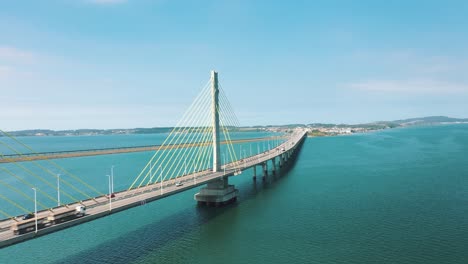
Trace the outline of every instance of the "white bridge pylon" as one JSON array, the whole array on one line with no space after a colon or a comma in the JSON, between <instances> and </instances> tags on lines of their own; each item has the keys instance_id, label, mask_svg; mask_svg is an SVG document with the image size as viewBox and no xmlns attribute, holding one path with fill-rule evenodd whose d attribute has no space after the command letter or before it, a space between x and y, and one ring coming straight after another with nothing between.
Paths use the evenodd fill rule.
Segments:
<instances>
[{"instance_id":1,"label":"white bridge pylon","mask_svg":"<svg viewBox=\"0 0 468 264\"><path fill-rule=\"evenodd\" d=\"M160 184L161 188L165 182L177 182L180 177L208 170L215 172L220 172L225 164L236 162L240 162L232 143L230 132L239 128L239 122L226 95L221 86L218 80L218 73L215 71L211 71L210 79L203 88L187 110L181 119L167 137L163 143L161 148L157 150L130 186L127 191L145 186ZM182 147L175 149L163 147L169 145L178 145ZM221 148L220 144L221 138L228 143Z\"/></svg>"}]
</instances>

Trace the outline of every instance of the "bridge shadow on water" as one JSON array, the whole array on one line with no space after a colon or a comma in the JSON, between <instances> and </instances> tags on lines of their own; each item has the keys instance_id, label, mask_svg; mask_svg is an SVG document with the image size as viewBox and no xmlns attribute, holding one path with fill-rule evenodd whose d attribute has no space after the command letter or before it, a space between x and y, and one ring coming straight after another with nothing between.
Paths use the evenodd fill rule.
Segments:
<instances>
[{"instance_id":1,"label":"bridge shadow on water","mask_svg":"<svg viewBox=\"0 0 468 264\"><path fill-rule=\"evenodd\" d=\"M116 264L133 262L165 246L172 241L180 239L185 235L199 228L203 225L236 205L236 203L222 208L207 208L197 207L183 210L131 232L123 234L119 237L98 245L97 247L87 250L78 253L60 260L54 263L68 263L72 264L85 263L111 263Z\"/></svg>"},{"instance_id":2,"label":"bridge shadow on water","mask_svg":"<svg viewBox=\"0 0 468 264\"><path fill-rule=\"evenodd\" d=\"M240 191L240 196L237 202L221 207L215 207L197 206L195 202L193 207L185 209L128 233L126 233L117 238L105 242L94 248L82 251L55 262L56 263L67 263L72 264L77 263L109 263L116 264L134 262L138 262L138 259L144 258L151 253L165 247L172 241L177 240L188 234L201 228L202 226L226 212L236 207L241 205L243 201L253 199L264 190L279 184L294 166L297 160L295 156L284 166L275 174L270 171L266 179L262 181L262 176L257 176L257 181L246 180L236 184L236 186ZM299 149L295 154L297 155L301 150Z\"/></svg>"}]
</instances>

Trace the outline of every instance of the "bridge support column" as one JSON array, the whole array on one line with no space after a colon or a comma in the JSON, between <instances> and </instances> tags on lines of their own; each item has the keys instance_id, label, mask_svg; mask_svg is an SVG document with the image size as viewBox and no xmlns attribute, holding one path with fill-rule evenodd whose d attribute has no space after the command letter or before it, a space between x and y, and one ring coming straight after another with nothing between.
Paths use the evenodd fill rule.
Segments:
<instances>
[{"instance_id":1,"label":"bridge support column","mask_svg":"<svg viewBox=\"0 0 468 264\"><path fill-rule=\"evenodd\" d=\"M195 194L194 199L201 205L211 205L218 206L230 203L237 200L238 190L234 186L228 184L228 177L224 177L220 179L218 179L208 183L206 187L202 188L199 193Z\"/></svg>"},{"instance_id":2,"label":"bridge support column","mask_svg":"<svg viewBox=\"0 0 468 264\"><path fill-rule=\"evenodd\" d=\"M279 159L279 167L282 168L283 166L283 154L280 154Z\"/></svg>"},{"instance_id":3,"label":"bridge support column","mask_svg":"<svg viewBox=\"0 0 468 264\"><path fill-rule=\"evenodd\" d=\"M254 164L253 169L253 180L256 181L256 167Z\"/></svg>"},{"instance_id":4,"label":"bridge support column","mask_svg":"<svg viewBox=\"0 0 468 264\"><path fill-rule=\"evenodd\" d=\"M276 174L276 158L275 157L271 159L272 163L272 173L275 174Z\"/></svg>"},{"instance_id":5,"label":"bridge support column","mask_svg":"<svg viewBox=\"0 0 468 264\"><path fill-rule=\"evenodd\" d=\"M262 179L265 180L267 179L265 178L269 175L268 174L267 162L263 162L265 163L262 163L263 176Z\"/></svg>"}]
</instances>

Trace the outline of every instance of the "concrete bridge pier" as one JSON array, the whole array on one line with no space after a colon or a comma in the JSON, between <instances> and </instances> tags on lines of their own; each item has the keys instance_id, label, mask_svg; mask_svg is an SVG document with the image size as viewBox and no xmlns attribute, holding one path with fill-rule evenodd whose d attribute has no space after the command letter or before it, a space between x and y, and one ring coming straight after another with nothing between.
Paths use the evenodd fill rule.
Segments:
<instances>
[{"instance_id":1,"label":"concrete bridge pier","mask_svg":"<svg viewBox=\"0 0 468 264\"><path fill-rule=\"evenodd\" d=\"M256 181L256 166L253 166L253 180Z\"/></svg>"},{"instance_id":2,"label":"concrete bridge pier","mask_svg":"<svg viewBox=\"0 0 468 264\"><path fill-rule=\"evenodd\" d=\"M276 174L276 158L275 157L271 159L272 163L272 173L275 174Z\"/></svg>"},{"instance_id":3,"label":"concrete bridge pier","mask_svg":"<svg viewBox=\"0 0 468 264\"><path fill-rule=\"evenodd\" d=\"M268 170L267 166L267 162L263 162L262 164L263 176L262 178L265 182L267 175L268 177L268 172L267 168Z\"/></svg>"},{"instance_id":4,"label":"concrete bridge pier","mask_svg":"<svg viewBox=\"0 0 468 264\"><path fill-rule=\"evenodd\" d=\"M210 206L211 205L218 206L226 204L233 202L237 200L238 190L234 186L228 184L228 177L223 177L223 178L215 180L211 182L207 183L207 186L201 189L199 193L195 194L194 198L199 205L206 205Z\"/></svg>"},{"instance_id":5,"label":"concrete bridge pier","mask_svg":"<svg viewBox=\"0 0 468 264\"><path fill-rule=\"evenodd\" d=\"M285 154L280 154L279 159L279 167L282 168L283 167L284 155Z\"/></svg>"}]
</instances>

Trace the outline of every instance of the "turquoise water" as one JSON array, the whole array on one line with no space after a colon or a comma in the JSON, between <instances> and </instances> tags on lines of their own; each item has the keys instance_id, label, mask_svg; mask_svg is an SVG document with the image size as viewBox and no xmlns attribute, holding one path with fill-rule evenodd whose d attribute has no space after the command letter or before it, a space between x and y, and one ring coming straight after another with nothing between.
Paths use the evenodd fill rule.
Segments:
<instances>
[{"instance_id":1,"label":"turquoise water","mask_svg":"<svg viewBox=\"0 0 468 264\"><path fill-rule=\"evenodd\" d=\"M307 139L294 166L280 177L270 177L268 181L252 183L250 170L230 179L240 190L239 203L223 208L205 208L196 206L193 197L195 189L152 203L30 241L0 250L0 263L221 263L355 263L468 263L468 124L387 130L375 133L348 136ZM111 162L125 163L119 170L125 171L124 167L144 163L145 153L103 156L92 162L103 169ZM86 157L82 162L91 163Z\"/></svg>"}]
</instances>

